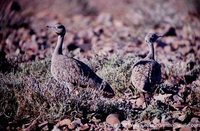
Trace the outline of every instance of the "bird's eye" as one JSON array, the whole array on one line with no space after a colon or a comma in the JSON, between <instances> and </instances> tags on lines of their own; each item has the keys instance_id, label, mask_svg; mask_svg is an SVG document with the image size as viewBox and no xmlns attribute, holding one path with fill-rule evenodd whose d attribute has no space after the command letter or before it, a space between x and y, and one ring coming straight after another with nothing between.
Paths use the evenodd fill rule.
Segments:
<instances>
[{"instance_id":1,"label":"bird's eye","mask_svg":"<svg viewBox=\"0 0 200 131\"><path fill-rule=\"evenodd\" d=\"M157 35L155 34L154 33L152 37L154 38L157 38Z\"/></svg>"},{"instance_id":2,"label":"bird's eye","mask_svg":"<svg viewBox=\"0 0 200 131\"><path fill-rule=\"evenodd\" d=\"M62 28L62 26L58 26L57 28Z\"/></svg>"}]
</instances>

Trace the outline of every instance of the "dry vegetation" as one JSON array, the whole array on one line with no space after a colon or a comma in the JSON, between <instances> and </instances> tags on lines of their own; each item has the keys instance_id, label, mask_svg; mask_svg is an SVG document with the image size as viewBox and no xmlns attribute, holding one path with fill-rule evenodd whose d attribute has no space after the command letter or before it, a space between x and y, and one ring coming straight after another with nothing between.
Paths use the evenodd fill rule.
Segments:
<instances>
[{"instance_id":1,"label":"dry vegetation","mask_svg":"<svg viewBox=\"0 0 200 131\"><path fill-rule=\"evenodd\" d=\"M130 0L123 1L117 0L103 1L93 0L62 0L58 2L51 0L38 1L30 2L26 0L18 2L9 1L0 3L2 7L0 11L5 15L0 15L0 115L0 130L49 130L54 129L66 130L70 128L74 130L123 130L140 128L140 130L149 129L185 129L190 129L199 130L200 124L200 34L200 25L198 13L199 9L197 0L192 0L188 2L166 1L154 0L156 1ZM80 88L78 93L68 94L65 85L60 84L54 80L50 73L51 55L51 51L55 46L56 36L46 30L45 26L49 23L55 22L60 22L67 26L69 32L65 38L64 50L65 54L70 55L86 63L100 76L106 80L113 88L116 94L115 98L109 99L102 97L101 92L93 90L89 88L84 89ZM156 50L156 58L162 66L162 83L158 85L150 105L145 106L144 101L138 97L139 93L130 83L130 78L132 65L147 54L148 49L144 42L144 35L149 31L154 31L162 34L166 33L166 37L155 44ZM108 123L106 118L110 113L115 113L119 115L119 124L113 125ZM67 122L63 125L59 123L63 119L73 121L74 129ZM57 13L61 8L63 12ZM117 6L110 8L114 4Z\"/></svg>"}]
</instances>

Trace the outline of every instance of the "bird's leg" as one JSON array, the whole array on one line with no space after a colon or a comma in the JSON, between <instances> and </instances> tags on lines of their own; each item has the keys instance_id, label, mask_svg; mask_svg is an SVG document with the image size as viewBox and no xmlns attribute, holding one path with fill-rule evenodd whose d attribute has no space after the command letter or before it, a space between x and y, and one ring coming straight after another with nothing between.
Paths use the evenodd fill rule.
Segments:
<instances>
[{"instance_id":1,"label":"bird's leg","mask_svg":"<svg viewBox=\"0 0 200 131\"><path fill-rule=\"evenodd\" d=\"M150 95L144 92L143 93L143 94L145 102L146 107L148 107L149 104L150 106L151 96Z\"/></svg>"}]
</instances>

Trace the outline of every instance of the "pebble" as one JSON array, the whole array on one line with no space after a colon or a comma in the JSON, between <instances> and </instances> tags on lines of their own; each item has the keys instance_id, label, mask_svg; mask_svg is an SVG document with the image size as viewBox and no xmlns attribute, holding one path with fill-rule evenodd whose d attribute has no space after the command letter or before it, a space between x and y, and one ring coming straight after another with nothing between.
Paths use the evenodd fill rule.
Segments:
<instances>
[{"instance_id":1,"label":"pebble","mask_svg":"<svg viewBox=\"0 0 200 131\"><path fill-rule=\"evenodd\" d=\"M65 126L69 126L71 124L71 120L69 119L64 119L60 121L55 125L58 127Z\"/></svg>"},{"instance_id":2,"label":"pebble","mask_svg":"<svg viewBox=\"0 0 200 131\"><path fill-rule=\"evenodd\" d=\"M121 123L124 128L129 129L132 127L131 121L129 120L123 120Z\"/></svg>"},{"instance_id":3,"label":"pebble","mask_svg":"<svg viewBox=\"0 0 200 131\"><path fill-rule=\"evenodd\" d=\"M107 123L113 126L119 125L120 124L119 115L117 114L111 114L107 116L106 121Z\"/></svg>"}]
</instances>

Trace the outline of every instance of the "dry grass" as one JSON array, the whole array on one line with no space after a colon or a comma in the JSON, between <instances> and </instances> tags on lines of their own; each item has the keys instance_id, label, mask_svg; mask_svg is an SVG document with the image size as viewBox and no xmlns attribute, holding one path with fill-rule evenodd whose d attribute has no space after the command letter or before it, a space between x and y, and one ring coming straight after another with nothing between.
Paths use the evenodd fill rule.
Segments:
<instances>
[{"instance_id":1,"label":"dry grass","mask_svg":"<svg viewBox=\"0 0 200 131\"><path fill-rule=\"evenodd\" d=\"M115 99L111 100L104 98L96 91L89 89L80 89L78 96L74 94L69 95L66 89L65 85L61 85L52 78L50 72L50 59L46 58L45 60L21 64L16 69L11 72L7 73L0 73L1 80L0 83L0 93L2 97L0 98L1 110L1 116L5 117L5 119L26 120L31 120L39 116L44 120L54 120L59 119L65 116L75 119L75 117L83 117L88 118L92 114L96 114L101 116L101 118L105 118L105 116L112 112L116 112L120 110L119 107L123 102L116 101ZM131 58L126 62L120 58L118 60L115 55L112 59L106 60L103 67L101 67L101 70L98 70L98 74L108 81L114 87L116 91L122 89L128 88L127 83L128 79L126 78L130 72L124 73L128 70L130 70L133 58ZM122 108L123 112L128 110L126 108Z\"/></svg>"},{"instance_id":2,"label":"dry grass","mask_svg":"<svg viewBox=\"0 0 200 131\"><path fill-rule=\"evenodd\" d=\"M50 58L34 62L20 64L13 71L5 73L0 73L0 107L0 116L7 122L13 119L17 121L21 121L21 125L39 117L41 122L47 120L53 122L66 117L71 119L80 118L90 121L94 116L104 121L107 115L111 113L119 113L122 118L120 119L128 119L133 121L131 122L137 122L149 119L150 120L156 117L160 118L164 115L169 117L168 107L164 106L157 101L148 106L145 110L137 110L134 106L128 99L124 99L123 95L128 91L130 94L129 88L132 88L131 84L129 80L132 66L139 58L129 55L124 56L114 55L106 59L99 56L90 62L93 67L96 65L100 65L97 71L97 74L109 82L116 92L116 97L111 99L103 98L100 92L87 88L80 88L79 93L68 94L65 85L61 85L53 79L50 73ZM196 108L199 108L199 93L193 91L198 90L198 83L192 83L193 90L192 99L188 99L188 95L184 97L184 91L182 95L183 103L185 98L186 99L185 103L189 103ZM175 87L171 87L165 84L162 84L158 86L161 91L156 93L166 93L166 91L174 91ZM132 97L138 92L133 92ZM169 119L173 117L171 115ZM196 71L199 71L195 68Z\"/></svg>"}]
</instances>

